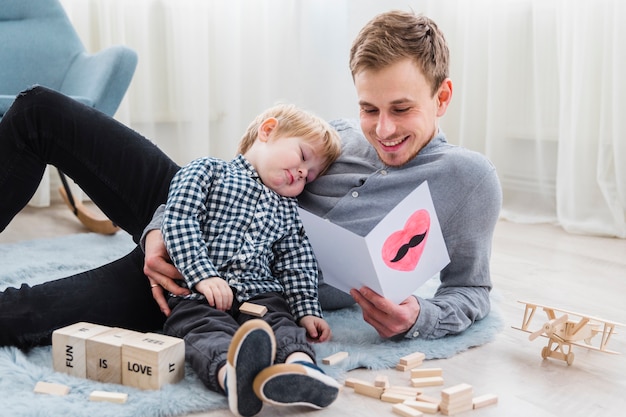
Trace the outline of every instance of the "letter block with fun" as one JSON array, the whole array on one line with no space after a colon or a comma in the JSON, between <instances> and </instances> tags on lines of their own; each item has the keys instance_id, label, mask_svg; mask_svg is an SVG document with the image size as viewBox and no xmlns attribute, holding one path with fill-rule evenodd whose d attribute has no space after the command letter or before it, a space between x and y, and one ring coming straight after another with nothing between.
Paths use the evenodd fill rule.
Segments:
<instances>
[{"instance_id":1,"label":"letter block with fun","mask_svg":"<svg viewBox=\"0 0 626 417\"><path fill-rule=\"evenodd\" d=\"M110 327L84 322L80 322L55 330L52 335L52 345L53 367L55 371L66 373L73 376L86 378L87 374L86 365L86 340L101 333L108 331Z\"/></svg>"},{"instance_id":2,"label":"letter block with fun","mask_svg":"<svg viewBox=\"0 0 626 417\"><path fill-rule=\"evenodd\" d=\"M86 344L87 378L101 382L122 384L122 346L125 340L131 337L138 336L144 334L135 331L119 328L112 328L109 330L87 339Z\"/></svg>"},{"instance_id":3,"label":"letter block with fun","mask_svg":"<svg viewBox=\"0 0 626 417\"><path fill-rule=\"evenodd\" d=\"M124 385L131 386L142 389L156 390L169 383L175 383L181 380L184 376L185 348L183 339L173 337L155 333L146 333L139 336L125 339L122 348L122 381Z\"/></svg>"}]
</instances>

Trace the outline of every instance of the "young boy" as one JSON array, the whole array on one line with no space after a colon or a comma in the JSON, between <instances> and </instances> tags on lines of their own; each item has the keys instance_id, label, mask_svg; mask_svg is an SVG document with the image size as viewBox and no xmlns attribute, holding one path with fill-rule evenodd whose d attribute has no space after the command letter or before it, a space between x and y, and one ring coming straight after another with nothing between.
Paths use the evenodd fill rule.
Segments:
<instances>
[{"instance_id":1,"label":"young boy","mask_svg":"<svg viewBox=\"0 0 626 417\"><path fill-rule=\"evenodd\" d=\"M323 343L331 337L330 327L323 319L317 295L317 279L318 267L298 214L296 196L302 192L305 184L322 174L340 153L340 137L326 122L291 105L279 105L269 109L257 117L248 128L239 145L238 155L230 162L208 157L199 159L182 168L171 182L162 228L165 244L174 264L184 277L184 284L192 293L184 297L169 297L171 312L164 327L166 333L185 339L187 359L205 385L214 391L227 393L230 410L237 415L251 416L259 412L264 402L279 405L306 405L319 409L330 405L338 395L339 384L316 367L314 351L307 338ZM240 311L240 306L247 301L268 308L261 320Z\"/></svg>"}]
</instances>

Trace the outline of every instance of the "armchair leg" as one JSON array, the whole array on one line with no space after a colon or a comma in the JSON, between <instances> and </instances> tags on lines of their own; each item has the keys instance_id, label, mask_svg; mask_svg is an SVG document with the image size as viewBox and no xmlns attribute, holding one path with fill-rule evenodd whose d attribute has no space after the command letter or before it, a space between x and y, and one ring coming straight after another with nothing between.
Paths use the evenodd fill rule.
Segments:
<instances>
[{"instance_id":1,"label":"armchair leg","mask_svg":"<svg viewBox=\"0 0 626 417\"><path fill-rule=\"evenodd\" d=\"M72 194L65 175L62 171L58 170L63 186L59 188L59 193L65 202L83 225L93 232L108 235L115 234L120 228L114 224L111 220L90 210L79 201L75 201Z\"/></svg>"}]
</instances>

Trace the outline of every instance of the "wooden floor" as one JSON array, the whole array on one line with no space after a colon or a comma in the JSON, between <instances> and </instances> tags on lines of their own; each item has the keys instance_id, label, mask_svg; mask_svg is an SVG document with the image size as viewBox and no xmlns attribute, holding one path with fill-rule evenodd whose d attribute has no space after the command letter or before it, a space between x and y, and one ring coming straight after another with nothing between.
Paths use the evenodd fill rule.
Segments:
<instances>
[{"instance_id":1,"label":"wooden floor","mask_svg":"<svg viewBox=\"0 0 626 417\"><path fill-rule=\"evenodd\" d=\"M445 360L428 361L423 367L439 367L443 369L444 387L464 383L472 385L475 394L494 393L499 397L498 405L466 412L460 415L478 417L579 417L623 415L626 405L626 327L618 328L608 347L623 354L612 355L574 347L575 359L572 366L555 359L541 360L541 350L548 339L540 338L530 342L527 334L512 328L521 326L524 308L517 300L530 301L571 310L626 324L626 240L571 235L552 225L522 225L502 221L497 225L492 258L493 296L495 308L499 308L508 325L495 341ZM0 237L0 243L85 231L64 206L57 206L46 209L26 208ZM301 408L278 408L266 406L258 416L352 416L369 417L392 416L391 404L355 394L347 387L329 409L314 412ZM376 371L356 370L348 375L373 381L377 374L386 374L393 385L408 385L408 374L394 370ZM215 417L231 415L227 410L193 415L197 417ZM533 329L538 329L546 320L538 310ZM442 387L424 389L426 394L438 397Z\"/></svg>"}]
</instances>

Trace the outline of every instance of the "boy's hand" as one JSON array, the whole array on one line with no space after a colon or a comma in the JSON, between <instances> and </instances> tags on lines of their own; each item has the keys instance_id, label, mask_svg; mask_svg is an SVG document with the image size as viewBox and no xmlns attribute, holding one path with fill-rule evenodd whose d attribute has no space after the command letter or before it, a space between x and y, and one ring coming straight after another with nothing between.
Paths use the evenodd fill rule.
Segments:
<instances>
[{"instance_id":1,"label":"boy's hand","mask_svg":"<svg viewBox=\"0 0 626 417\"><path fill-rule=\"evenodd\" d=\"M205 279L196 284L195 289L204 295L210 305L221 311L225 311L231 308L233 300L233 294L232 290L226 281L219 277L210 277L212 278Z\"/></svg>"},{"instance_id":2,"label":"boy's hand","mask_svg":"<svg viewBox=\"0 0 626 417\"><path fill-rule=\"evenodd\" d=\"M306 331L309 339L313 342L324 342L330 340L332 335L330 327L327 322L323 319L316 316L309 315L301 318L299 323Z\"/></svg>"}]
</instances>

